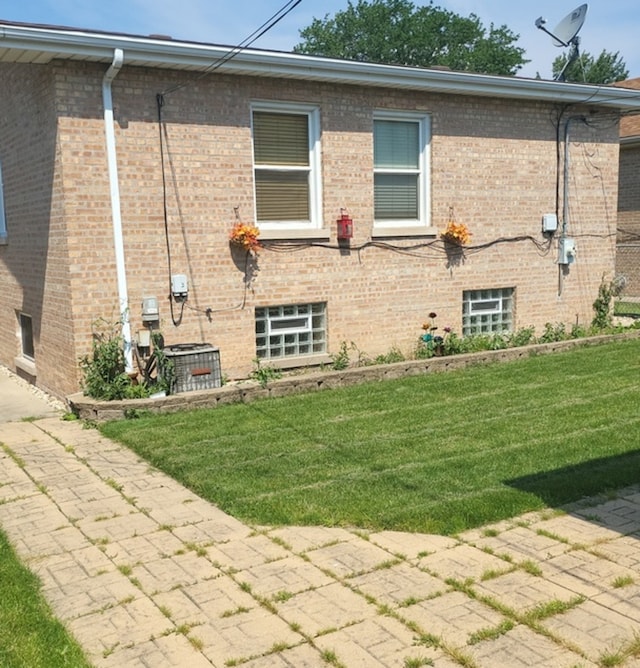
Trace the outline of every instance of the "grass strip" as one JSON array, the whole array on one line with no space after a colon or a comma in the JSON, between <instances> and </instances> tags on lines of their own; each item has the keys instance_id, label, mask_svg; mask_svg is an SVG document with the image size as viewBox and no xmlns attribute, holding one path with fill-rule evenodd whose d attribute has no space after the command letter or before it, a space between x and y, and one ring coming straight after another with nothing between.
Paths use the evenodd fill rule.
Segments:
<instances>
[{"instance_id":1,"label":"grass strip","mask_svg":"<svg viewBox=\"0 0 640 668\"><path fill-rule=\"evenodd\" d=\"M640 417L638 413L640 340L634 339L498 364L480 366L442 374L425 375L211 409L107 423L100 427L105 435L123 442L155 465L228 512L248 522L270 525L290 524L344 526L450 534L547 506L556 506L638 482Z\"/></svg>"},{"instance_id":2,"label":"grass strip","mask_svg":"<svg viewBox=\"0 0 640 668\"><path fill-rule=\"evenodd\" d=\"M80 647L60 622L55 619L40 592L40 584L37 578L20 564L5 534L0 530L0 581L2 585L2 601L0 605L0 666L6 668L90 668L90 664L86 660Z\"/></svg>"}]
</instances>

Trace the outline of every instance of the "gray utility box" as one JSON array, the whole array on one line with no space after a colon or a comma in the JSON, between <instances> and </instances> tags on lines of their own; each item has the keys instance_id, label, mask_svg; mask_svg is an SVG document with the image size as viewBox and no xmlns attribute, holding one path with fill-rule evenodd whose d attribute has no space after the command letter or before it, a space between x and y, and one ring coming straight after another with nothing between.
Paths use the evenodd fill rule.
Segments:
<instances>
[{"instance_id":1,"label":"gray utility box","mask_svg":"<svg viewBox=\"0 0 640 668\"><path fill-rule=\"evenodd\" d=\"M222 380L219 349L206 343L188 343L165 347L163 351L168 360L174 364L175 376L171 389L171 393L176 393L222 387Z\"/></svg>"}]
</instances>

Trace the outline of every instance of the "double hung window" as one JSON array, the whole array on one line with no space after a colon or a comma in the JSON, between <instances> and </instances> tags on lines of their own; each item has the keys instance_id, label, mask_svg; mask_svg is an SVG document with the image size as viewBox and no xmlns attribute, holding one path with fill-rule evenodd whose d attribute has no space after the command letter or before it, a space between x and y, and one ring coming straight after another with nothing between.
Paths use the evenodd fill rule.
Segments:
<instances>
[{"instance_id":1,"label":"double hung window","mask_svg":"<svg viewBox=\"0 0 640 668\"><path fill-rule=\"evenodd\" d=\"M317 228L321 226L320 140L319 113L317 107L306 105L263 103L253 103L252 108L252 121L256 214L257 224L263 229Z\"/></svg>"},{"instance_id":2,"label":"double hung window","mask_svg":"<svg viewBox=\"0 0 640 668\"><path fill-rule=\"evenodd\" d=\"M402 227L429 226L428 151L429 147L429 121L428 116L397 112L377 112L374 117L374 214L376 227Z\"/></svg>"}]
</instances>

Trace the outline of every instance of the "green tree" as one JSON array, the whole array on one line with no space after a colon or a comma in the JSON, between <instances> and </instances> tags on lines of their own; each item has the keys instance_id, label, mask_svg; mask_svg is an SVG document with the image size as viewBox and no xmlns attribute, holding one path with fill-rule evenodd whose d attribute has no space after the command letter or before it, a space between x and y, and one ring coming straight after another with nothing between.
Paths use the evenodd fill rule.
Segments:
<instances>
[{"instance_id":1,"label":"green tree","mask_svg":"<svg viewBox=\"0 0 640 668\"><path fill-rule=\"evenodd\" d=\"M628 71L624 62L618 52L612 53L603 50L597 59L587 52L583 53L571 64L567 68L564 74L564 80L568 82L599 84L609 84L627 79ZM552 66L552 70L554 78L560 73L567 63L568 55L564 54L555 59Z\"/></svg>"},{"instance_id":2,"label":"green tree","mask_svg":"<svg viewBox=\"0 0 640 668\"><path fill-rule=\"evenodd\" d=\"M453 70L502 75L513 75L528 61L524 59L524 50L514 44L519 37L505 26L484 28L479 18L474 14L464 17L434 5L417 6L410 0L359 0L354 4L349 0L347 9L337 12L332 18L328 14L322 19L314 18L311 24L299 32L303 41L294 47L295 52L353 60L413 66L446 66Z\"/></svg>"}]
</instances>

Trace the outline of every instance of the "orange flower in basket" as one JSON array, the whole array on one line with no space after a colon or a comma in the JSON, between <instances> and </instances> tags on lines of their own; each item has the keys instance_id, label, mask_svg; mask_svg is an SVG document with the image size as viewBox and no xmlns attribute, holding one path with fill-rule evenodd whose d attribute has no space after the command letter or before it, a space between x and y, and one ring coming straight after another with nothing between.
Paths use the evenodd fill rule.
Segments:
<instances>
[{"instance_id":1,"label":"orange flower in basket","mask_svg":"<svg viewBox=\"0 0 640 668\"><path fill-rule=\"evenodd\" d=\"M444 241L459 245L465 245L469 243L472 236L467 227L464 223L457 223L454 221L449 221L445 230L441 233L441 237Z\"/></svg>"},{"instance_id":2,"label":"orange flower in basket","mask_svg":"<svg viewBox=\"0 0 640 668\"><path fill-rule=\"evenodd\" d=\"M229 235L230 242L242 248L247 251L255 254L262 247L258 239L260 231L255 225L239 222L233 225L233 227Z\"/></svg>"}]
</instances>

